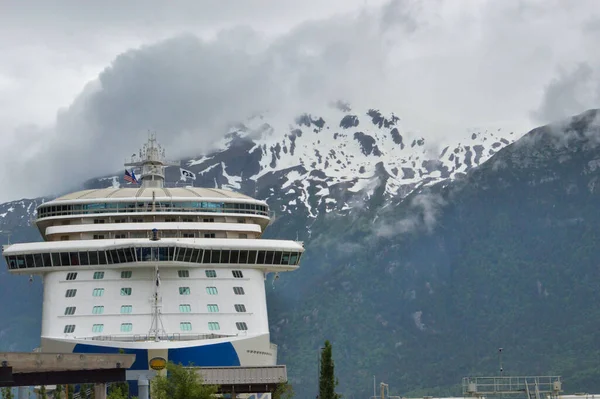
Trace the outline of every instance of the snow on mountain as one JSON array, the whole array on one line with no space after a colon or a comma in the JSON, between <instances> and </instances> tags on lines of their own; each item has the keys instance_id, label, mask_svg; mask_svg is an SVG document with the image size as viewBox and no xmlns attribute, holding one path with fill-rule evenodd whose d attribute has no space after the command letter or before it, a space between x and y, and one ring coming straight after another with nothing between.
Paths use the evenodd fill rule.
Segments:
<instances>
[{"instance_id":1,"label":"snow on mountain","mask_svg":"<svg viewBox=\"0 0 600 399\"><path fill-rule=\"evenodd\" d=\"M38 199L24 199L0 204L0 234L4 236L3 242L7 240L10 235L15 231L21 228L26 227L31 225L32 219L37 215L37 207L45 201L42 197Z\"/></svg>"},{"instance_id":2,"label":"snow on mountain","mask_svg":"<svg viewBox=\"0 0 600 399\"><path fill-rule=\"evenodd\" d=\"M196 173L197 179L193 184L232 189L250 194L261 192L261 198L278 201L283 212L297 211L298 207L305 207L309 216L315 216L321 211L344 211L363 203L371 197L377 189L383 188L384 197L404 197L417 188L455 177L484 162L495 153L518 138L512 131L500 129L476 129L466 130L460 140L454 143L427 142L425 138L417 136L403 129L401 119L393 114L387 115L373 108L365 112L354 112L347 106L338 106L328 111L326 116L302 115L291 123L260 114L232 128L218 145L217 150L200 158L184 161L184 167Z\"/></svg>"}]
</instances>

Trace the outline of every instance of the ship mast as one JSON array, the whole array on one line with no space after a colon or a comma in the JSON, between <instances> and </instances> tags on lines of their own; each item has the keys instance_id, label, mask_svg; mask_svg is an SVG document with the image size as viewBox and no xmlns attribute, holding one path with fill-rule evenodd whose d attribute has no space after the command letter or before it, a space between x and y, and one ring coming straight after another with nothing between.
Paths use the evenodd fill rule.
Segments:
<instances>
[{"instance_id":1,"label":"ship mast","mask_svg":"<svg viewBox=\"0 0 600 399\"><path fill-rule=\"evenodd\" d=\"M165 175L165 168L169 166L180 166L180 162L165 161L165 152L161 145L157 142L155 133L150 133L146 144L140 149L139 154L132 157L130 162L126 162L124 166L133 168L135 167L140 168L141 172L140 179L141 188L160 188L164 187Z\"/></svg>"}]
</instances>

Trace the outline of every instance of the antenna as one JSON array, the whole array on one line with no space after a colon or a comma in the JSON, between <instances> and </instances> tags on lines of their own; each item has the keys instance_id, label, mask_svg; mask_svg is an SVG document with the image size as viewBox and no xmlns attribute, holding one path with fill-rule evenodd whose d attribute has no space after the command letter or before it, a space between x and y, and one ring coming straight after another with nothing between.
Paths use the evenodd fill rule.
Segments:
<instances>
[{"instance_id":1,"label":"antenna","mask_svg":"<svg viewBox=\"0 0 600 399\"><path fill-rule=\"evenodd\" d=\"M165 168L169 166L180 166L180 162L165 161L165 151L156 140L156 134L149 132L147 142L141 147L138 158L132 157L131 162L124 163L126 167L137 167L141 169L141 174L139 179L142 187L147 188L149 187L160 188L164 187L165 173Z\"/></svg>"},{"instance_id":2,"label":"antenna","mask_svg":"<svg viewBox=\"0 0 600 399\"><path fill-rule=\"evenodd\" d=\"M503 372L502 357L502 352L503 348L499 348L498 351L499 360L499 364L500 376L503 376Z\"/></svg>"},{"instance_id":3,"label":"antenna","mask_svg":"<svg viewBox=\"0 0 600 399\"><path fill-rule=\"evenodd\" d=\"M160 281L159 271L157 263L155 263L154 284L154 291L152 301L153 314L152 316L151 327L148 334L149 336L153 336L155 342L159 342L161 335L166 335L166 334L162 320L161 309L161 305L162 299L159 295L159 291ZM151 259L154 263L157 259L157 255L158 247L151 247ZM154 229L153 231L153 235L158 232ZM157 235L152 237L158 239Z\"/></svg>"}]
</instances>

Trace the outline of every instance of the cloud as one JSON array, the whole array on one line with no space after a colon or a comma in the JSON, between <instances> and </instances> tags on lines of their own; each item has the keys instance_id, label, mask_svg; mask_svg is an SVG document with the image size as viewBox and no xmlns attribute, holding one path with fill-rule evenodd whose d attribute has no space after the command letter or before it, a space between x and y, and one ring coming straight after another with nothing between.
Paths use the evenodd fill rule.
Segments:
<instances>
[{"instance_id":1,"label":"cloud","mask_svg":"<svg viewBox=\"0 0 600 399\"><path fill-rule=\"evenodd\" d=\"M596 107L600 107L600 78L589 64L584 62L578 65L569 71L560 70L558 76L555 78L546 86L542 102L537 110L532 113L534 119L544 123L557 121L572 116L590 108Z\"/></svg>"},{"instance_id":2,"label":"cloud","mask_svg":"<svg viewBox=\"0 0 600 399\"><path fill-rule=\"evenodd\" d=\"M391 224L384 220L373 227L376 236L388 238L409 233L414 233L423 231L427 233L432 233L437 224L441 212L446 202L440 195L429 191L422 191L410 199L408 214L407 216Z\"/></svg>"},{"instance_id":3,"label":"cloud","mask_svg":"<svg viewBox=\"0 0 600 399\"><path fill-rule=\"evenodd\" d=\"M401 0L381 1L331 1L322 7L294 6L289 11L279 2L256 0L230 10L219 1L187 2L177 11L154 2L139 4L81 8L66 0L48 5L38 13L30 13L28 8L14 4L0 19L4 37L22 37L25 43L39 43L42 37L51 47L42 49L6 43L7 55L0 65L0 87L7 88L0 97L0 129L4 131L1 152L5 165L1 183L6 189L3 199L62 191L74 182L119 169L125 157L134 151L150 129L155 130L172 157L203 151L222 135L227 125L266 109L285 119L301 112L319 113L331 100L345 99L356 109L377 108L400 115L403 128L433 140L446 138L471 126L505 127L523 132L531 127L531 110L536 109L536 121L586 105L591 100L579 91L593 86L598 76L576 66L585 64L594 72L600 65L600 58L593 49L600 12L594 1L563 2L481 1L466 2ZM44 118L24 118L21 104L36 104L31 113L48 115L49 104L64 106L51 124ZM82 79L96 75L70 103L66 101ZM28 80L48 93L45 98L37 91L21 93ZM563 86L577 88L562 100L558 94ZM114 52L121 53L107 66L98 67ZM40 28L35 32L23 30L32 23ZM22 178L23 174L34 175L36 184ZM61 66L60 73L47 70L50 65ZM29 122L15 130L16 119ZM569 71L555 78L558 69Z\"/></svg>"}]
</instances>

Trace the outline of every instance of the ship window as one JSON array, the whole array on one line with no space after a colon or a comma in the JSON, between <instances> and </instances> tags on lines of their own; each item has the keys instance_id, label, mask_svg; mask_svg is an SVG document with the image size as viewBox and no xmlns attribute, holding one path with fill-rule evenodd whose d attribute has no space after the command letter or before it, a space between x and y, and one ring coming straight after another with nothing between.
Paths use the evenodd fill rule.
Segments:
<instances>
[{"instance_id":1,"label":"ship window","mask_svg":"<svg viewBox=\"0 0 600 399\"><path fill-rule=\"evenodd\" d=\"M196 219L192 218L186 217L188 218L182 218L182 222L187 222L187 223L191 222L195 222L195 220Z\"/></svg>"},{"instance_id":2,"label":"ship window","mask_svg":"<svg viewBox=\"0 0 600 399\"><path fill-rule=\"evenodd\" d=\"M103 296L104 292L104 288L97 288L93 289L93 296L95 297L99 297Z\"/></svg>"},{"instance_id":3,"label":"ship window","mask_svg":"<svg viewBox=\"0 0 600 399\"><path fill-rule=\"evenodd\" d=\"M102 234L94 234L93 237L93 239L103 239L106 237Z\"/></svg>"},{"instance_id":4,"label":"ship window","mask_svg":"<svg viewBox=\"0 0 600 399\"><path fill-rule=\"evenodd\" d=\"M162 247L160 248L159 249L159 261L172 261L174 257L175 249L174 247Z\"/></svg>"},{"instance_id":5,"label":"ship window","mask_svg":"<svg viewBox=\"0 0 600 399\"><path fill-rule=\"evenodd\" d=\"M73 315L75 313L76 309L76 307L67 307L65 310L64 315Z\"/></svg>"},{"instance_id":6,"label":"ship window","mask_svg":"<svg viewBox=\"0 0 600 399\"><path fill-rule=\"evenodd\" d=\"M103 219L94 219L94 224L104 224L105 222L105 220Z\"/></svg>"},{"instance_id":7,"label":"ship window","mask_svg":"<svg viewBox=\"0 0 600 399\"><path fill-rule=\"evenodd\" d=\"M204 238L216 238L216 234L214 233L204 233Z\"/></svg>"},{"instance_id":8,"label":"ship window","mask_svg":"<svg viewBox=\"0 0 600 399\"><path fill-rule=\"evenodd\" d=\"M229 263L229 259L230 251L228 250L222 250L221 253L220 259L220 263Z\"/></svg>"},{"instance_id":9,"label":"ship window","mask_svg":"<svg viewBox=\"0 0 600 399\"><path fill-rule=\"evenodd\" d=\"M43 265L46 267L48 267L52 266L51 258L51 254L49 253L43 253L42 256L43 261Z\"/></svg>"},{"instance_id":10,"label":"ship window","mask_svg":"<svg viewBox=\"0 0 600 399\"><path fill-rule=\"evenodd\" d=\"M33 255L34 259L35 267L41 267L43 266L41 253L37 253Z\"/></svg>"},{"instance_id":11,"label":"ship window","mask_svg":"<svg viewBox=\"0 0 600 399\"><path fill-rule=\"evenodd\" d=\"M104 325L102 324L93 324L92 331L92 332L96 333L100 333L104 331L103 330Z\"/></svg>"},{"instance_id":12,"label":"ship window","mask_svg":"<svg viewBox=\"0 0 600 399\"><path fill-rule=\"evenodd\" d=\"M182 237L185 238L194 238L195 236L195 234L193 233L182 233Z\"/></svg>"},{"instance_id":13,"label":"ship window","mask_svg":"<svg viewBox=\"0 0 600 399\"><path fill-rule=\"evenodd\" d=\"M73 333L75 330L75 325L65 325L64 329L64 333Z\"/></svg>"},{"instance_id":14,"label":"ship window","mask_svg":"<svg viewBox=\"0 0 600 399\"><path fill-rule=\"evenodd\" d=\"M230 253L230 263L233 264L237 264L239 260L239 251L237 250L231 250Z\"/></svg>"},{"instance_id":15,"label":"ship window","mask_svg":"<svg viewBox=\"0 0 600 399\"><path fill-rule=\"evenodd\" d=\"M190 295L190 288L188 287L179 287L179 294L182 295Z\"/></svg>"},{"instance_id":16,"label":"ship window","mask_svg":"<svg viewBox=\"0 0 600 399\"><path fill-rule=\"evenodd\" d=\"M192 329L192 327L191 322L180 322L180 330L183 331L191 331Z\"/></svg>"},{"instance_id":17,"label":"ship window","mask_svg":"<svg viewBox=\"0 0 600 399\"><path fill-rule=\"evenodd\" d=\"M120 309L120 313L123 314L128 314L132 313L132 305L122 305Z\"/></svg>"},{"instance_id":18,"label":"ship window","mask_svg":"<svg viewBox=\"0 0 600 399\"><path fill-rule=\"evenodd\" d=\"M78 289L67 289L66 292L65 297L71 298L69 297L75 297L77 290Z\"/></svg>"},{"instance_id":19,"label":"ship window","mask_svg":"<svg viewBox=\"0 0 600 399\"><path fill-rule=\"evenodd\" d=\"M144 221L144 219L142 218L132 218L131 221L132 219L132 223L143 223Z\"/></svg>"},{"instance_id":20,"label":"ship window","mask_svg":"<svg viewBox=\"0 0 600 399\"><path fill-rule=\"evenodd\" d=\"M102 271L100 272L94 272L93 277L93 279L103 279L104 277L104 272Z\"/></svg>"},{"instance_id":21,"label":"ship window","mask_svg":"<svg viewBox=\"0 0 600 399\"><path fill-rule=\"evenodd\" d=\"M248 251L244 250L240 250L239 255L239 263L244 264L248 263Z\"/></svg>"},{"instance_id":22,"label":"ship window","mask_svg":"<svg viewBox=\"0 0 600 399\"><path fill-rule=\"evenodd\" d=\"M239 295L244 295L245 293L243 287L233 287L234 294Z\"/></svg>"},{"instance_id":23,"label":"ship window","mask_svg":"<svg viewBox=\"0 0 600 399\"><path fill-rule=\"evenodd\" d=\"M124 233L120 233L122 234L115 234L114 237L116 239L123 239L127 238L127 235Z\"/></svg>"},{"instance_id":24,"label":"ship window","mask_svg":"<svg viewBox=\"0 0 600 399\"><path fill-rule=\"evenodd\" d=\"M220 263L220 251L218 250L212 250L211 253L211 263Z\"/></svg>"},{"instance_id":25,"label":"ship window","mask_svg":"<svg viewBox=\"0 0 600 399\"><path fill-rule=\"evenodd\" d=\"M120 331L123 332L131 332L132 330L132 323L122 323L120 327Z\"/></svg>"},{"instance_id":26,"label":"ship window","mask_svg":"<svg viewBox=\"0 0 600 399\"><path fill-rule=\"evenodd\" d=\"M220 326L218 322L208 322L208 327L210 331L216 331L220 330Z\"/></svg>"},{"instance_id":27,"label":"ship window","mask_svg":"<svg viewBox=\"0 0 600 399\"><path fill-rule=\"evenodd\" d=\"M165 222L175 222L177 221L176 218L165 218Z\"/></svg>"},{"instance_id":28,"label":"ship window","mask_svg":"<svg viewBox=\"0 0 600 399\"><path fill-rule=\"evenodd\" d=\"M184 260L186 248L184 247L182 248L178 248L177 250L176 261L183 262Z\"/></svg>"},{"instance_id":29,"label":"ship window","mask_svg":"<svg viewBox=\"0 0 600 399\"><path fill-rule=\"evenodd\" d=\"M277 250L274 254L274 259L273 264L279 265L280 263L281 265L282 253L283 252L278 251Z\"/></svg>"},{"instance_id":30,"label":"ship window","mask_svg":"<svg viewBox=\"0 0 600 399\"><path fill-rule=\"evenodd\" d=\"M236 326L238 330L243 331L249 330L248 329L247 324L244 322L236 322Z\"/></svg>"},{"instance_id":31,"label":"ship window","mask_svg":"<svg viewBox=\"0 0 600 399\"><path fill-rule=\"evenodd\" d=\"M108 261L108 265L109 264L119 263L119 259L118 257L117 250L109 250L111 251L106 251Z\"/></svg>"},{"instance_id":32,"label":"ship window","mask_svg":"<svg viewBox=\"0 0 600 399\"><path fill-rule=\"evenodd\" d=\"M293 251L290 255L290 260L289 264L291 265L295 265L297 264L299 260L298 253L294 252Z\"/></svg>"},{"instance_id":33,"label":"ship window","mask_svg":"<svg viewBox=\"0 0 600 399\"><path fill-rule=\"evenodd\" d=\"M216 271L214 270L205 270L205 273L206 277L211 278L216 278L217 276Z\"/></svg>"},{"instance_id":34,"label":"ship window","mask_svg":"<svg viewBox=\"0 0 600 399\"><path fill-rule=\"evenodd\" d=\"M248 237L249 236L245 233L239 233L238 238L243 239L247 239Z\"/></svg>"},{"instance_id":35,"label":"ship window","mask_svg":"<svg viewBox=\"0 0 600 399\"><path fill-rule=\"evenodd\" d=\"M244 218L237 218L237 223L241 223L242 224L246 223L246 219Z\"/></svg>"},{"instance_id":36,"label":"ship window","mask_svg":"<svg viewBox=\"0 0 600 399\"><path fill-rule=\"evenodd\" d=\"M92 314L103 314L104 312L104 306L94 306L92 310Z\"/></svg>"},{"instance_id":37,"label":"ship window","mask_svg":"<svg viewBox=\"0 0 600 399\"><path fill-rule=\"evenodd\" d=\"M126 223L126 219L124 218L116 218L115 221L115 223Z\"/></svg>"},{"instance_id":38,"label":"ship window","mask_svg":"<svg viewBox=\"0 0 600 399\"><path fill-rule=\"evenodd\" d=\"M268 265L274 264L273 263L274 255L274 251L267 251L266 254L265 261L264 263Z\"/></svg>"},{"instance_id":39,"label":"ship window","mask_svg":"<svg viewBox=\"0 0 600 399\"><path fill-rule=\"evenodd\" d=\"M123 279L127 279L132 277L132 271L121 271L121 278Z\"/></svg>"},{"instance_id":40,"label":"ship window","mask_svg":"<svg viewBox=\"0 0 600 399\"><path fill-rule=\"evenodd\" d=\"M88 258L88 264L91 265L97 265L98 263L98 253L95 251L91 251L86 253L86 257ZM80 255L82 254L81 252Z\"/></svg>"},{"instance_id":41,"label":"ship window","mask_svg":"<svg viewBox=\"0 0 600 399\"><path fill-rule=\"evenodd\" d=\"M234 307L236 311L236 312L245 313L246 311L245 305L243 304L235 304Z\"/></svg>"},{"instance_id":42,"label":"ship window","mask_svg":"<svg viewBox=\"0 0 600 399\"><path fill-rule=\"evenodd\" d=\"M25 256L25 263L27 268L30 268L35 267L34 262L33 255L27 254Z\"/></svg>"},{"instance_id":43,"label":"ship window","mask_svg":"<svg viewBox=\"0 0 600 399\"><path fill-rule=\"evenodd\" d=\"M218 291L216 287L206 287L206 290L207 294L212 295L217 295L218 293Z\"/></svg>"},{"instance_id":44,"label":"ship window","mask_svg":"<svg viewBox=\"0 0 600 399\"><path fill-rule=\"evenodd\" d=\"M282 265L288 265L290 260L290 254L286 252L287 253L282 253L281 262Z\"/></svg>"},{"instance_id":45,"label":"ship window","mask_svg":"<svg viewBox=\"0 0 600 399\"><path fill-rule=\"evenodd\" d=\"M70 272L72 273L67 273L66 280L71 281L71 280L75 280L77 277L77 273L75 272Z\"/></svg>"},{"instance_id":46,"label":"ship window","mask_svg":"<svg viewBox=\"0 0 600 399\"><path fill-rule=\"evenodd\" d=\"M69 255L71 261L71 265L79 265L79 260L78 253L76 252L70 252Z\"/></svg>"},{"instance_id":47,"label":"ship window","mask_svg":"<svg viewBox=\"0 0 600 399\"><path fill-rule=\"evenodd\" d=\"M181 278L188 278L189 276L189 270L178 270L178 276Z\"/></svg>"},{"instance_id":48,"label":"ship window","mask_svg":"<svg viewBox=\"0 0 600 399\"><path fill-rule=\"evenodd\" d=\"M63 266L69 266L70 264L70 260L69 253L67 252L61 252L60 254L62 267Z\"/></svg>"},{"instance_id":49,"label":"ship window","mask_svg":"<svg viewBox=\"0 0 600 399\"><path fill-rule=\"evenodd\" d=\"M64 235L60 237L60 240L63 241L67 241L69 240L69 236L68 235Z\"/></svg>"},{"instance_id":50,"label":"ship window","mask_svg":"<svg viewBox=\"0 0 600 399\"><path fill-rule=\"evenodd\" d=\"M194 263L198 263L201 261L197 258L201 257L201 250L197 249L192 249L191 252L189 250L187 254L189 257L189 259L187 261Z\"/></svg>"},{"instance_id":51,"label":"ship window","mask_svg":"<svg viewBox=\"0 0 600 399\"><path fill-rule=\"evenodd\" d=\"M130 296L132 292L132 288L121 288L120 292L121 296Z\"/></svg>"},{"instance_id":52,"label":"ship window","mask_svg":"<svg viewBox=\"0 0 600 399\"><path fill-rule=\"evenodd\" d=\"M179 307L179 311L182 313L190 313L191 311L191 305L189 304L180 304Z\"/></svg>"},{"instance_id":53,"label":"ship window","mask_svg":"<svg viewBox=\"0 0 600 399\"><path fill-rule=\"evenodd\" d=\"M241 270L232 270L232 274L234 278L243 278L243 274Z\"/></svg>"},{"instance_id":54,"label":"ship window","mask_svg":"<svg viewBox=\"0 0 600 399\"><path fill-rule=\"evenodd\" d=\"M214 218L205 218L204 217L203 222L207 223L214 222Z\"/></svg>"},{"instance_id":55,"label":"ship window","mask_svg":"<svg viewBox=\"0 0 600 399\"><path fill-rule=\"evenodd\" d=\"M53 266L61 266L61 262L60 255L59 253L51 253L52 260Z\"/></svg>"},{"instance_id":56,"label":"ship window","mask_svg":"<svg viewBox=\"0 0 600 399\"><path fill-rule=\"evenodd\" d=\"M248 254L248 258L247 263L250 264L255 264L257 263L256 258L257 260L257 252L259 251L249 251Z\"/></svg>"},{"instance_id":57,"label":"ship window","mask_svg":"<svg viewBox=\"0 0 600 399\"><path fill-rule=\"evenodd\" d=\"M219 312L219 309L217 304L207 304L207 308L208 312L213 312L211 313Z\"/></svg>"},{"instance_id":58,"label":"ship window","mask_svg":"<svg viewBox=\"0 0 600 399\"><path fill-rule=\"evenodd\" d=\"M79 256L80 264L83 265L89 265L89 259L88 252L79 252Z\"/></svg>"},{"instance_id":59,"label":"ship window","mask_svg":"<svg viewBox=\"0 0 600 399\"><path fill-rule=\"evenodd\" d=\"M122 251L124 251L125 257L125 262L135 262L135 255L133 251L133 248L126 248Z\"/></svg>"}]
</instances>

